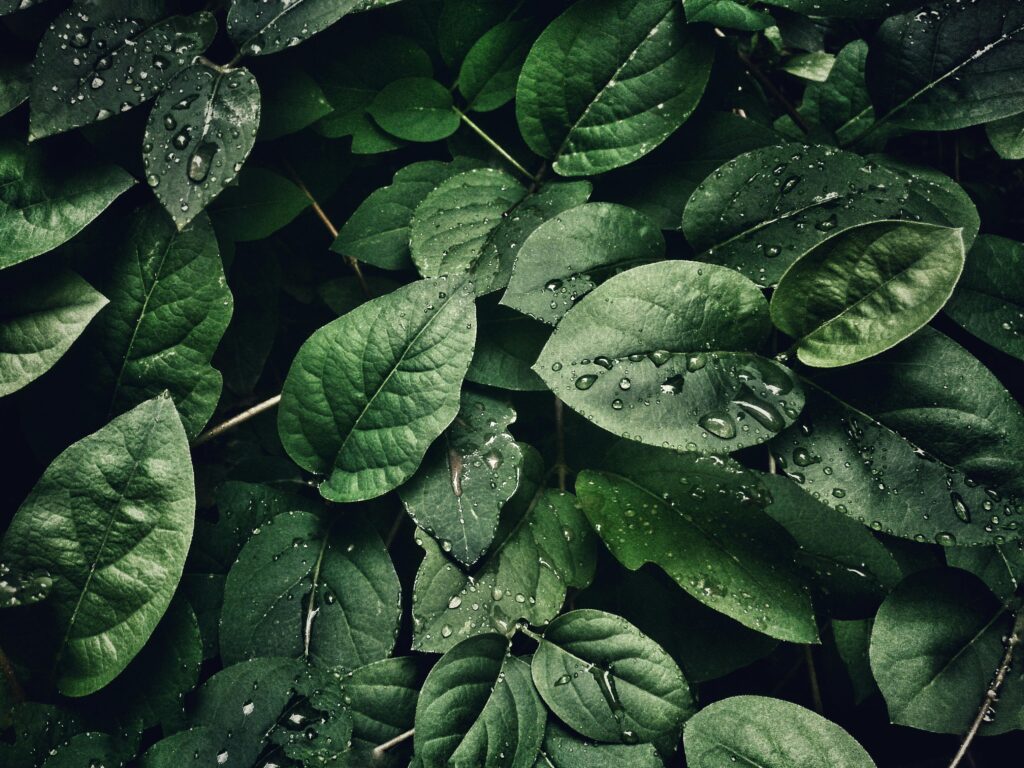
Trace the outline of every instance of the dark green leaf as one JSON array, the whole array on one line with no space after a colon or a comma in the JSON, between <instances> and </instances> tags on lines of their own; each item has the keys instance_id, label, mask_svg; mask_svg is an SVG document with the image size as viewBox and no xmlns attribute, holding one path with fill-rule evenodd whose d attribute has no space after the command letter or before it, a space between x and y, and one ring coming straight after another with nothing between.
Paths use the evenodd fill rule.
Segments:
<instances>
[{"instance_id":1,"label":"dark green leaf","mask_svg":"<svg viewBox=\"0 0 1024 768\"><path fill-rule=\"evenodd\" d=\"M1020 584L1024 579L1024 550L1019 542L983 547L954 547L945 549L946 561L950 566L968 571L978 576L1001 601L1007 602L1013 598Z\"/></svg>"},{"instance_id":2,"label":"dark green leaf","mask_svg":"<svg viewBox=\"0 0 1024 768\"><path fill-rule=\"evenodd\" d=\"M361 754L368 763L373 760L372 751L377 745L385 743L413 728L415 711L419 694L422 689L428 665L417 655L382 660L362 667L346 675L342 682L342 689L353 719L353 749L357 760ZM396 745L387 754L393 756L403 750Z\"/></svg>"},{"instance_id":3,"label":"dark green leaf","mask_svg":"<svg viewBox=\"0 0 1024 768\"><path fill-rule=\"evenodd\" d=\"M687 23L706 22L717 26L753 32L765 29L774 25L774 21L768 13L751 6L742 0L684 0L683 4Z\"/></svg>"},{"instance_id":4,"label":"dark green leaf","mask_svg":"<svg viewBox=\"0 0 1024 768\"><path fill-rule=\"evenodd\" d=\"M384 87L367 107L367 111L382 129L401 139L419 142L429 142L441 140L448 137L458 129L460 122L458 115L453 108L451 93L441 84L431 78L411 77L393 81Z\"/></svg>"},{"instance_id":5,"label":"dark green leaf","mask_svg":"<svg viewBox=\"0 0 1024 768\"><path fill-rule=\"evenodd\" d=\"M479 337L466 379L476 383L514 391L545 391L547 386L531 368L551 333L549 328L505 307L492 307L487 314L481 314Z\"/></svg>"},{"instance_id":6,"label":"dark green leaf","mask_svg":"<svg viewBox=\"0 0 1024 768\"><path fill-rule=\"evenodd\" d=\"M272 171L258 167L246 167L239 175L237 183L224 191L209 211L219 235L237 242L253 241L265 239L287 225L310 204L308 197L290 180Z\"/></svg>"},{"instance_id":7,"label":"dark green leaf","mask_svg":"<svg viewBox=\"0 0 1024 768\"><path fill-rule=\"evenodd\" d=\"M1024 159L1024 113L987 123L985 127L987 135L992 146L1003 160L1019 160Z\"/></svg>"},{"instance_id":8,"label":"dark green leaf","mask_svg":"<svg viewBox=\"0 0 1024 768\"><path fill-rule=\"evenodd\" d=\"M467 101L469 109L479 112L493 111L514 99L519 71L529 51L532 40L533 25L526 21L503 21L488 30L473 46L466 55L459 72L458 83L459 90Z\"/></svg>"},{"instance_id":9,"label":"dark green leaf","mask_svg":"<svg viewBox=\"0 0 1024 768\"><path fill-rule=\"evenodd\" d=\"M581 740L553 722L549 720L536 768L617 768L626 765L636 768L663 768L664 764L653 745L597 744Z\"/></svg>"},{"instance_id":10,"label":"dark green leaf","mask_svg":"<svg viewBox=\"0 0 1024 768\"><path fill-rule=\"evenodd\" d=\"M260 85L262 107L258 138L261 142L293 134L315 123L332 112L332 106L314 77L293 61L272 60L271 66L253 67Z\"/></svg>"},{"instance_id":11,"label":"dark green leaf","mask_svg":"<svg viewBox=\"0 0 1024 768\"><path fill-rule=\"evenodd\" d=\"M14 735L13 744L0 739L0 759L4 768L40 768L50 751L67 742L76 735L86 730L77 717L52 705L35 702L23 702L13 707L11 715L11 730Z\"/></svg>"}]
</instances>

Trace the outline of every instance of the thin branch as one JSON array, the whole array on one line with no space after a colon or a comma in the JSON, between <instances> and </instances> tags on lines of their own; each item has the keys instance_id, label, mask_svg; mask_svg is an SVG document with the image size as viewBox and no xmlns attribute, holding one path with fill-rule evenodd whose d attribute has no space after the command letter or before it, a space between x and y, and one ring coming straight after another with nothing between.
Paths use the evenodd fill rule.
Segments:
<instances>
[{"instance_id":1,"label":"thin branch","mask_svg":"<svg viewBox=\"0 0 1024 768\"><path fill-rule=\"evenodd\" d=\"M819 714L824 715L824 710L823 702L811 646L809 645L804 645L805 660L806 664L814 709Z\"/></svg>"},{"instance_id":2,"label":"thin branch","mask_svg":"<svg viewBox=\"0 0 1024 768\"><path fill-rule=\"evenodd\" d=\"M312 193L290 163L284 160L284 166L296 185L300 189L310 202L312 210L324 225L334 241L339 237L339 231L315 198ZM356 277L366 299L374 298L357 259L351 256L345 255L344 258Z\"/></svg>"},{"instance_id":3,"label":"thin branch","mask_svg":"<svg viewBox=\"0 0 1024 768\"><path fill-rule=\"evenodd\" d=\"M564 427L564 415L563 404L559 397L555 394L554 399L555 431L556 431L556 467L558 478L559 491L566 491L566 478L567 472Z\"/></svg>"},{"instance_id":4,"label":"thin branch","mask_svg":"<svg viewBox=\"0 0 1024 768\"><path fill-rule=\"evenodd\" d=\"M409 730L396 736L393 738L375 747L372 752L373 759L380 759L386 751L414 736L415 729L409 729Z\"/></svg>"},{"instance_id":5,"label":"thin branch","mask_svg":"<svg viewBox=\"0 0 1024 768\"><path fill-rule=\"evenodd\" d=\"M974 739L984 722L990 719L995 710L995 706L999 696L999 692L1011 668L1015 649L1021 640L1021 634L1024 630L1024 610L1019 610L1015 618L1011 632L1006 641L1004 655L984 696L980 707L970 728L965 735L957 752L950 763L948 768L957 768L966 755Z\"/></svg>"},{"instance_id":6,"label":"thin branch","mask_svg":"<svg viewBox=\"0 0 1024 768\"><path fill-rule=\"evenodd\" d=\"M451 107L459 117L464 122L493 149L517 170L528 179L531 183L535 181L535 177L522 165L517 161L502 147L495 141L464 113L456 107Z\"/></svg>"},{"instance_id":7,"label":"thin branch","mask_svg":"<svg viewBox=\"0 0 1024 768\"><path fill-rule=\"evenodd\" d=\"M754 77L769 94L779 103L801 131L806 135L810 133L810 127L804 118L793 105L775 85L743 51L737 50L737 56Z\"/></svg>"},{"instance_id":8,"label":"thin branch","mask_svg":"<svg viewBox=\"0 0 1024 768\"><path fill-rule=\"evenodd\" d=\"M278 394L253 406L239 414L201 433L192 443L193 448L200 446L216 438L239 425L278 405L282 396Z\"/></svg>"},{"instance_id":9,"label":"thin branch","mask_svg":"<svg viewBox=\"0 0 1024 768\"><path fill-rule=\"evenodd\" d=\"M384 542L386 548L390 548L390 547L397 535L406 517L406 513L404 509L400 509L388 533Z\"/></svg>"},{"instance_id":10,"label":"thin branch","mask_svg":"<svg viewBox=\"0 0 1024 768\"><path fill-rule=\"evenodd\" d=\"M25 700L24 690L20 684L13 666L4 652L0 647L0 670L7 682L9 690L11 695L12 703L19 703Z\"/></svg>"}]
</instances>

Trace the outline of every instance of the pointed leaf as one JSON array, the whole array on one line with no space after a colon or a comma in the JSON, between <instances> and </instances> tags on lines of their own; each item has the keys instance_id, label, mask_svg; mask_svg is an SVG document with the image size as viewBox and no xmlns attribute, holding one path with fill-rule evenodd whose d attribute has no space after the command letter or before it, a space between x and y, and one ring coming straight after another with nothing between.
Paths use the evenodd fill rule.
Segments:
<instances>
[{"instance_id":1,"label":"pointed leaf","mask_svg":"<svg viewBox=\"0 0 1024 768\"><path fill-rule=\"evenodd\" d=\"M496 110L514 98L519 72L533 42L534 25L527 21L502 21L491 28L473 44L462 63L458 78L458 87L468 104L468 109L479 112Z\"/></svg>"},{"instance_id":2,"label":"pointed leaf","mask_svg":"<svg viewBox=\"0 0 1024 768\"><path fill-rule=\"evenodd\" d=\"M393 81L383 88L374 98L367 108L367 112L372 116L379 126L389 133L407 141L424 142L438 141L448 137L458 129L461 121L453 108L452 96L448 89L431 78L413 77Z\"/></svg>"},{"instance_id":3,"label":"pointed leaf","mask_svg":"<svg viewBox=\"0 0 1024 768\"><path fill-rule=\"evenodd\" d=\"M306 470L327 476L319 490L332 501L356 501L377 497L401 484L415 472L428 448L454 418L458 410L461 383L471 359L476 332L475 311L470 287L441 278L413 283L363 305L315 332L296 354L283 389L278 424L282 443L292 459Z\"/></svg>"},{"instance_id":4,"label":"pointed leaf","mask_svg":"<svg viewBox=\"0 0 1024 768\"><path fill-rule=\"evenodd\" d=\"M57 686L67 696L83 696L98 690L119 674L144 645L168 606L181 575L192 532L195 501L193 474L185 433L170 398L165 395L146 402L66 450L53 461L13 519L0 548L3 560L20 569L43 569L55 577L51 597L44 605L62 638L57 650Z\"/></svg>"}]
</instances>

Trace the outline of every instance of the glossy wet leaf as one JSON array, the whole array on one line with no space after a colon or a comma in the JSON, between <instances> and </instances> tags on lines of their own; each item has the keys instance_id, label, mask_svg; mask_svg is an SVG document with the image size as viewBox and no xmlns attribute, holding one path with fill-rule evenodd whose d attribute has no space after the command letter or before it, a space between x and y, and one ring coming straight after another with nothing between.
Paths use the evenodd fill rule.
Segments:
<instances>
[{"instance_id":1,"label":"glossy wet leaf","mask_svg":"<svg viewBox=\"0 0 1024 768\"><path fill-rule=\"evenodd\" d=\"M3 308L0 312L0 396L8 395L22 388L49 370L70 348L93 319L108 303L108 299L71 270L48 271L19 269L0 273L0 294Z\"/></svg>"},{"instance_id":2,"label":"glossy wet leaf","mask_svg":"<svg viewBox=\"0 0 1024 768\"><path fill-rule=\"evenodd\" d=\"M343 695L337 683L336 673L327 673L324 669L305 669L294 684L295 695L283 712L276 726L268 735L268 750L280 760L282 756L299 768L342 768L351 764L349 750L352 741L353 723Z\"/></svg>"},{"instance_id":3,"label":"glossy wet leaf","mask_svg":"<svg viewBox=\"0 0 1024 768\"><path fill-rule=\"evenodd\" d=\"M1024 38L1024 7L1013 0L968 3L946 0L928 4L923 9L891 17L882 24L872 44L867 62L867 82L876 111L882 119L894 125L921 130L951 130L987 122L1024 111L1024 92L1018 80L1024 63L1019 51Z\"/></svg>"},{"instance_id":4,"label":"glossy wet leaf","mask_svg":"<svg viewBox=\"0 0 1024 768\"><path fill-rule=\"evenodd\" d=\"M964 244L961 230L931 225L896 222L881 222L852 228L830 238L800 257L783 275L771 301L772 320L779 329L797 340L797 356L803 363L818 367L844 366L872 357L901 342L931 320L951 296L964 264Z\"/></svg>"},{"instance_id":5,"label":"glossy wet leaf","mask_svg":"<svg viewBox=\"0 0 1024 768\"><path fill-rule=\"evenodd\" d=\"M683 232L702 260L730 266L761 285L776 285L786 269L810 249L848 228L874 221L920 217L932 223L951 224L948 220L911 198L911 183L889 169L854 154L829 147L789 144L750 151L723 165L700 184L686 204L682 219Z\"/></svg>"},{"instance_id":6,"label":"glossy wet leaf","mask_svg":"<svg viewBox=\"0 0 1024 768\"><path fill-rule=\"evenodd\" d=\"M664 257L665 245L659 230L645 215L624 206L605 203L590 203L570 209L550 219L533 231L519 251L508 287L501 302L534 318L555 325L574 304L596 286L597 281L641 263L656 261Z\"/></svg>"},{"instance_id":7,"label":"glossy wet leaf","mask_svg":"<svg viewBox=\"0 0 1024 768\"><path fill-rule=\"evenodd\" d=\"M407 511L417 525L440 542L443 548L464 566L471 566L485 553L495 534L501 509L517 490L523 458L521 449L507 429L515 420L516 412L509 404L485 395L463 392L460 409L453 423L432 446L414 478L400 489L399 495Z\"/></svg>"},{"instance_id":8,"label":"glossy wet leaf","mask_svg":"<svg viewBox=\"0 0 1024 768\"><path fill-rule=\"evenodd\" d=\"M691 262L670 261L633 268L612 278L595 289L566 314L544 348L533 369L566 404L603 429L643 443L706 453L725 453L763 442L792 422L803 403L800 388L788 370L755 354L768 334L767 304L756 286L730 269Z\"/></svg>"},{"instance_id":9,"label":"glossy wet leaf","mask_svg":"<svg viewBox=\"0 0 1024 768\"><path fill-rule=\"evenodd\" d=\"M649 744L600 744L584 740L572 734L549 719L536 768L616 768L623 765L629 765L635 768L663 768L664 764L653 746Z\"/></svg>"},{"instance_id":10,"label":"glossy wet leaf","mask_svg":"<svg viewBox=\"0 0 1024 768\"><path fill-rule=\"evenodd\" d=\"M202 63L195 63L177 75L158 97L149 116L143 141L143 159L148 183L179 229L183 228L235 179L253 147L260 119L260 93L255 79L246 68L215 70Z\"/></svg>"},{"instance_id":11,"label":"glossy wet leaf","mask_svg":"<svg viewBox=\"0 0 1024 768\"><path fill-rule=\"evenodd\" d=\"M415 746L417 755L429 765L532 768L544 735L546 712L531 679L529 664L509 654L509 640L502 635L486 634L465 640L446 652L427 676L417 703L415 721Z\"/></svg>"},{"instance_id":12,"label":"glossy wet leaf","mask_svg":"<svg viewBox=\"0 0 1024 768\"><path fill-rule=\"evenodd\" d=\"M585 514L610 551L627 569L636 570L646 563L658 564L686 592L709 607L723 613L746 626L776 638L805 643L817 642L817 629L809 592L793 564L796 547L783 528L764 513L766 495L754 475L737 464L716 458L682 454L621 442L610 451L605 463L607 470L583 470L577 477L576 490Z\"/></svg>"},{"instance_id":13,"label":"glossy wet leaf","mask_svg":"<svg viewBox=\"0 0 1024 768\"><path fill-rule=\"evenodd\" d=\"M12 569L8 564L0 561L0 608L12 608L23 606L32 605L47 599L52 589L53 583L52 577L44 571L25 571Z\"/></svg>"},{"instance_id":14,"label":"glossy wet leaf","mask_svg":"<svg viewBox=\"0 0 1024 768\"><path fill-rule=\"evenodd\" d=\"M44 605L61 636L56 658L57 686L64 695L83 696L98 690L118 675L145 644L169 604L180 577L192 533L195 504L192 467L184 430L169 396L163 395L148 401L110 422L104 428L72 445L53 461L14 517L0 547L3 561L20 570L44 569L55 579L51 597ZM131 576L135 573L146 573L144 580Z\"/></svg>"},{"instance_id":15,"label":"glossy wet leaf","mask_svg":"<svg viewBox=\"0 0 1024 768\"><path fill-rule=\"evenodd\" d=\"M413 649L431 652L444 652L465 638L490 632L511 634L518 619L525 619L537 627L550 621L562 608L568 587L584 588L593 578L596 552L595 538L573 496L540 488L540 460L534 451L526 451L520 490L506 508L495 542L483 560L467 574L445 554L443 547L419 532L417 542L426 551L414 583Z\"/></svg>"},{"instance_id":16,"label":"glossy wet leaf","mask_svg":"<svg viewBox=\"0 0 1024 768\"><path fill-rule=\"evenodd\" d=\"M479 112L493 111L514 99L519 72L533 41L533 25L527 21L503 21L490 29L479 38L468 52L459 71L458 86L470 109Z\"/></svg>"},{"instance_id":17,"label":"glossy wet leaf","mask_svg":"<svg viewBox=\"0 0 1024 768\"><path fill-rule=\"evenodd\" d=\"M711 67L712 52L704 30L686 25L681 4L672 0L581 0L551 23L534 44L522 68L517 88L516 113L521 133L533 152L552 161L552 168L562 176L595 174L625 165L650 152L682 124L694 110L704 90Z\"/></svg>"},{"instance_id":18,"label":"glossy wet leaf","mask_svg":"<svg viewBox=\"0 0 1024 768\"><path fill-rule=\"evenodd\" d=\"M945 313L974 336L1008 354L1024 360L1024 288L1018 278L1024 271L1024 244L994 235L984 235L978 239L968 254L963 274L952 297L945 307Z\"/></svg>"},{"instance_id":19,"label":"glossy wet leaf","mask_svg":"<svg viewBox=\"0 0 1024 768\"><path fill-rule=\"evenodd\" d=\"M232 0L227 20L228 33L234 43L247 55L265 55L275 53L295 45L324 30L349 13L368 10L390 4L398 0L275 0Z\"/></svg>"},{"instance_id":20,"label":"glossy wet leaf","mask_svg":"<svg viewBox=\"0 0 1024 768\"><path fill-rule=\"evenodd\" d=\"M0 740L0 757L5 767L18 768L36 768L43 763L51 749L55 749L75 736L87 730L76 715L52 705L36 702L22 702L10 708L10 725L14 738L12 742Z\"/></svg>"},{"instance_id":21,"label":"glossy wet leaf","mask_svg":"<svg viewBox=\"0 0 1024 768\"><path fill-rule=\"evenodd\" d=\"M696 768L727 768L738 763L766 768L875 768L875 763L863 747L841 727L808 709L783 700L759 696L736 696L708 705L687 722L684 743L688 764Z\"/></svg>"},{"instance_id":22,"label":"glossy wet leaf","mask_svg":"<svg viewBox=\"0 0 1024 768\"><path fill-rule=\"evenodd\" d=\"M990 371L962 347L936 331L926 329L879 358L818 377L816 386L808 386L807 418L775 440L771 448L781 469L803 489L828 505L877 530L921 542L970 545L990 544L1018 537L1021 464L1024 453L1024 417L1019 406Z\"/></svg>"},{"instance_id":23,"label":"glossy wet leaf","mask_svg":"<svg viewBox=\"0 0 1024 768\"><path fill-rule=\"evenodd\" d=\"M957 569L921 571L907 578L882 605L875 619L870 646L871 667L886 702L891 722L937 733L963 734L969 729L1004 654L1004 639L1012 632L1013 616L976 576ZM982 723L980 735L996 734L1022 728L1021 707L1024 700L1024 672L1015 666L1004 681L992 721Z\"/></svg>"},{"instance_id":24,"label":"glossy wet leaf","mask_svg":"<svg viewBox=\"0 0 1024 768\"><path fill-rule=\"evenodd\" d=\"M659 646L624 619L601 611L582 609L563 614L548 626L532 660L533 679L544 702L565 723L583 735L601 742L632 744L643 742L653 743L662 755L672 754L678 742L683 723L694 711L692 695L677 665Z\"/></svg>"},{"instance_id":25,"label":"glossy wet leaf","mask_svg":"<svg viewBox=\"0 0 1024 768\"><path fill-rule=\"evenodd\" d=\"M305 659L314 665L334 670L350 670L387 656L393 647L400 617L400 588L394 568L378 535L364 521L350 515L343 517L311 514L307 512L285 512L258 527L227 574L221 619L220 648L225 664L263 656L282 656Z\"/></svg>"},{"instance_id":26,"label":"glossy wet leaf","mask_svg":"<svg viewBox=\"0 0 1024 768\"><path fill-rule=\"evenodd\" d=\"M431 662L415 656L403 656L378 661L355 670L344 677L341 685L353 723L353 745L354 759L373 760L372 751L377 745L387 742L414 727L414 718L418 697ZM401 746L397 745L387 752L393 757L403 753Z\"/></svg>"},{"instance_id":27,"label":"glossy wet leaf","mask_svg":"<svg viewBox=\"0 0 1024 768\"><path fill-rule=\"evenodd\" d=\"M472 295L467 286L442 278L418 281L365 304L316 331L298 352L285 382L278 417L279 432L286 451L298 465L325 478L319 488L324 497L334 501L356 501L380 496L408 479L419 466L429 446L453 420L458 410L460 385L470 362L477 329Z\"/></svg>"},{"instance_id":28,"label":"glossy wet leaf","mask_svg":"<svg viewBox=\"0 0 1024 768\"><path fill-rule=\"evenodd\" d=\"M217 31L217 24L212 14L206 12L166 18L141 4L137 11L128 14L121 4L78 3L53 20L39 45L35 60L31 96L30 138L36 139L106 119L131 109L151 99L208 47Z\"/></svg>"},{"instance_id":29,"label":"glossy wet leaf","mask_svg":"<svg viewBox=\"0 0 1024 768\"><path fill-rule=\"evenodd\" d=\"M69 159L55 156L39 146L29 148L15 141L1 141L0 146L0 236L4 244L0 259L0 270L52 250L73 237L98 216L118 197L136 182L129 174L117 166L103 164L81 154Z\"/></svg>"},{"instance_id":30,"label":"glossy wet leaf","mask_svg":"<svg viewBox=\"0 0 1024 768\"><path fill-rule=\"evenodd\" d=\"M419 142L439 141L449 136L459 128L460 120L454 110L450 91L432 78L402 78L388 84L377 94L366 109L381 128L400 139Z\"/></svg>"},{"instance_id":31,"label":"glossy wet leaf","mask_svg":"<svg viewBox=\"0 0 1024 768\"><path fill-rule=\"evenodd\" d=\"M483 168L466 171L443 181L418 204L410 224L409 247L413 260L423 277L433 277L445 274L456 275L470 270L479 259L489 238L500 225L504 217L527 195L527 188L508 173L495 169Z\"/></svg>"}]
</instances>

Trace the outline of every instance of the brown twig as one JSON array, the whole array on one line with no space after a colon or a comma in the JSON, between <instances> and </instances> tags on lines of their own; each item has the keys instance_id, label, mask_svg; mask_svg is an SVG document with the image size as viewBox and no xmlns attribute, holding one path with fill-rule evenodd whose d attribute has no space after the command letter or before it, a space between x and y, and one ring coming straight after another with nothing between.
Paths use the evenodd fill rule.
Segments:
<instances>
[{"instance_id":1,"label":"brown twig","mask_svg":"<svg viewBox=\"0 0 1024 768\"><path fill-rule=\"evenodd\" d=\"M239 414L226 420L203 432L192 441L192 448L200 446L218 437L224 433L264 412L278 405L282 396L278 394L253 406Z\"/></svg>"},{"instance_id":2,"label":"brown twig","mask_svg":"<svg viewBox=\"0 0 1024 768\"><path fill-rule=\"evenodd\" d=\"M811 645L804 645L805 662L808 672L808 677L814 709L819 714L824 714L824 707L812 650Z\"/></svg>"},{"instance_id":3,"label":"brown twig","mask_svg":"<svg viewBox=\"0 0 1024 768\"><path fill-rule=\"evenodd\" d=\"M385 742L375 747L372 752L373 759L380 759L387 750L405 741L414 736L415 729L410 729Z\"/></svg>"},{"instance_id":4,"label":"brown twig","mask_svg":"<svg viewBox=\"0 0 1024 768\"><path fill-rule=\"evenodd\" d=\"M558 480L559 490L566 491L566 479L567 473L564 428L564 419L563 404L556 394L554 397L554 406L556 437L556 465Z\"/></svg>"}]
</instances>

